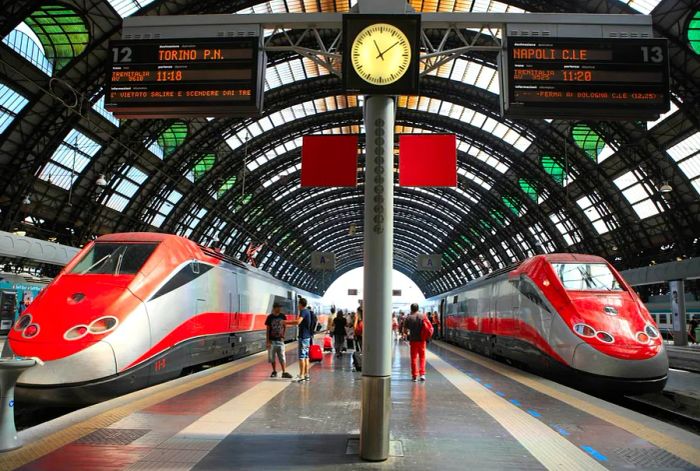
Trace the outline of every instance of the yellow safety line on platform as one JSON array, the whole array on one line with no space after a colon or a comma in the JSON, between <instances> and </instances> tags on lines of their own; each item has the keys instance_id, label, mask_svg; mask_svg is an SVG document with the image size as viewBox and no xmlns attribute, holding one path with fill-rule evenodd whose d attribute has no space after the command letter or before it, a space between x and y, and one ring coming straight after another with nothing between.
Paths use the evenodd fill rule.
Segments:
<instances>
[{"instance_id":1,"label":"yellow safety line on platform","mask_svg":"<svg viewBox=\"0 0 700 471\"><path fill-rule=\"evenodd\" d=\"M199 378L194 378L190 381L160 391L90 418L29 444L19 449L0 454L0 469L5 470L15 469L38 459L101 428L105 428L133 413L218 380L267 360L267 355L264 351L244 359L235 361L232 365L224 365L221 370ZM286 351L296 347L296 342L286 345ZM142 394L148 389L143 389L130 394ZM163 384L154 386L154 388L163 387Z\"/></svg>"},{"instance_id":2,"label":"yellow safety line on platform","mask_svg":"<svg viewBox=\"0 0 700 471\"><path fill-rule=\"evenodd\" d=\"M579 470L583 471L606 470L599 462L548 426L485 387L437 356L431 352L426 352L426 357L430 364L467 397L498 422L526 449L547 469L567 471Z\"/></svg>"},{"instance_id":3,"label":"yellow safety line on platform","mask_svg":"<svg viewBox=\"0 0 700 471\"><path fill-rule=\"evenodd\" d=\"M516 381L530 388L559 400L600 419L629 432L675 455L696 466L700 466L700 439L696 439L694 444L679 440L678 434L672 436L662 430L658 430L646 425L639 421L616 412L611 409L590 403L591 397L574 390L568 392L546 384L547 380L507 366L492 360L443 342L436 342L441 347L474 362ZM677 429L679 434L690 436L687 432ZM557 385L562 388L566 387Z\"/></svg>"}]
</instances>

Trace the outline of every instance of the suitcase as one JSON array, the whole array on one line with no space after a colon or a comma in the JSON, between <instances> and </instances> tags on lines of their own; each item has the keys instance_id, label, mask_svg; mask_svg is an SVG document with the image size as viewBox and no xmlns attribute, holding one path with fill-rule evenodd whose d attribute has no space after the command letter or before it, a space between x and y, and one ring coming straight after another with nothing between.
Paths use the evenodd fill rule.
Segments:
<instances>
[{"instance_id":1,"label":"suitcase","mask_svg":"<svg viewBox=\"0 0 700 471\"><path fill-rule=\"evenodd\" d=\"M326 352L331 352L333 348L332 343L332 339L329 335L324 337L323 346L323 351Z\"/></svg>"},{"instance_id":2,"label":"suitcase","mask_svg":"<svg viewBox=\"0 0 700 471\"><path fill-rule=\"evenodd\" d=\"M318 362L322 361L323 355L320 345L311 345L309 349L309 360L312 362Z\"/></svg>"},{"instance_id":3,"label":"suitcase","mask_svg":"<svg viewBox=\"0 0 700 471\"><path fill-rule=\"evenodd\" d=\"M352 362L354 370L360 372L362 371L362 353L357 351L353 353L352 358Z\"/></svg>"}]
</instances>

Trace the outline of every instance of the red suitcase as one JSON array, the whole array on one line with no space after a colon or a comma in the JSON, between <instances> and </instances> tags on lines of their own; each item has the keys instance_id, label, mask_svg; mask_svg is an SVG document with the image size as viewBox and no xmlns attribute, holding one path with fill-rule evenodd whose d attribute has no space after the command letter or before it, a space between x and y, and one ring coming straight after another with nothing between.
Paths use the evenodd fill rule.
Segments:
<instances>
[{"instance_id":1,"label":"red suitcase","mask_svg":"<svg viewBox=\"0 0 700 471\"><path fill-rule=\"evenodd\" d=\"M309 351L309 360L312 362L318 362L322 361L323 355L320 345L315 344L310 346Z\"/></svg>"},{"instance_id":2,"label":"red suitcase","mask_svg":"<svg viewBox=\"0 0 700 471\"><path fill-rule=\"evenodd\" d=\"M324 337L324 341L323 350L326 352L331 352L333 348L332 345L332 339L330 336L326 336Z\"/></svg>"}]
</instances>

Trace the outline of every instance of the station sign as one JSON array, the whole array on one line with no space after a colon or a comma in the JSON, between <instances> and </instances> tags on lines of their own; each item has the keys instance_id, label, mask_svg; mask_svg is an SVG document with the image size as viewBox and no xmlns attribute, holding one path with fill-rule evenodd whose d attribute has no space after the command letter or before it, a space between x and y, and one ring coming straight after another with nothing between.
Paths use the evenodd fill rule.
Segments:
<instances>
[{"instance_id":1,"label":"station sign","mask_svg":"<svg viewBox=\"0 0 700 471\"><path fill-rule=\"evenodd\" d=\"M314 270L330 271L334 271L336 267L336 258L334 253L330 252L325 252L315 251L311 253L311 268Z\"/></svg>"},{"instance_id":2,"label":"station sign","mask_svg":"<svg viewBox=\"0 0 700 471\"><path fill-rule=\"evenodd\" d=\"M620 119L641 120L652 120L668 110L670 105L668 44L666 39L616 39L594 38L534 38L508 37L505 55L501 57L502 96L502 113L508 118Z\"/></svg>"},{"instance_id":3,"label":"station sign","mask_svg":"<svg viewBox=\"0 0 700 471\"><path fill-rule=\"evenodd\" d=\"M442 254L421 254L417 256L417 271L441 271L442 258Z\"/></svg>"},{"instance_id":4,"label":"station sign","mask_svg":"<svg viewBox=\"0 0 700 471\"><path fill-rule=\"evenodd\" d=\"M262 109L265 60L256 35L247 37L174 39L122 40L111 41L109 46L110 58L107 74L107 85L105 99L105 108L119 118L214 117L218 116L239 117L251 117L259 115Z\"/></svg>"}]
</instances>

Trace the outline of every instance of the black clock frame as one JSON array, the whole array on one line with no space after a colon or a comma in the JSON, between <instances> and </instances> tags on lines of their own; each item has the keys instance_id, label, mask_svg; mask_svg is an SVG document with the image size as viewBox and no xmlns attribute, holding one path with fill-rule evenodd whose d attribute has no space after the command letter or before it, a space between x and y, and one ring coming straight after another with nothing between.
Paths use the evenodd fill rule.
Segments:
<instances>
[{"instance_id":1,"label":"black clock frame","mask_svg":"<svg viewBox=\"0 0 700 471\"><path fill-rule=\"evenodd\" d=\"M343 19L343 86L346 92L373 95L419 95L419 56L420 22L421 14L344 14ZM401 30L407 36L411 50L411 60L407 70L401 78L391 84L383 85L376 85L366 82L362 77L358 75L351 63L351 51L352 43L359 33L367 27L377 23L387 23Z\"/></svg>"}]
</instances>

